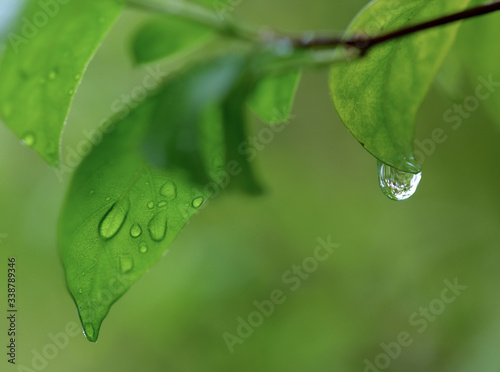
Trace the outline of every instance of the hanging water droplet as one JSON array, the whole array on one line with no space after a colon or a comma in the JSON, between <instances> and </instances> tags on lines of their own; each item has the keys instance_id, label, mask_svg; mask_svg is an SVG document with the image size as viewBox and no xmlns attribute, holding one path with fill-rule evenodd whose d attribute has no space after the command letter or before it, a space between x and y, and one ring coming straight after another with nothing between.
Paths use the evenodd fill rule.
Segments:
<instances>
[{"instance_id":1,"label":"hanging water droplet","mask_svg":"<svg viewBox=\"0 0 500 372\"><path fill-rule=\"evenodd\" d=\"M120 268L122 273L126 273L132 270L133 268L133 262L132 258L126 257L121 257L120 260Z\"/></svg>"},{"instance_id":2,"label":"hanging water droplet","mask_svg":"<svg viewBox=\"0 0 500 372\"><path fill-rule=\"evenodd\" d=\"M152 201L148 203L147 206L149 209L153 209L154 207L154 202Z\"/></svg>"},{"instance_id":3,"label":"hanging water droplet","mask_svg":"<svg viewBox=\"0 0 500 372\"><path fill-rule=\"evenodd\" d=\"M92 342L96 342L96 337L95 330L92 324L90 323L85 323L83 326L83 332L85 336L88 340Z\"/></svg>"},{"instance_id":4,"label":"hanging water droplet","mask_svg":"<svg viewBox=\"0 0 500 372\"><path fill-rule=\"evenodd\" d=\"M104 216L100 223L99 228L100 235L105 239L109 239L116 235L119 230L123 224L127 216L128 212L130 208L130 202L127 198L114 204Z\"/></svg>"},{"instance_id":5,"label":"hanging water droplet","mask_svg":"<svg viewBox=\"0 0 500 372\"><path fill-rule=\"evenodd\" d=\"M378 173L380 186L384 194L392 200L401 201L410 198L416 191L422 176L421 172L416 174L404 172L394 168L382 162L378 161Z\"/></svg>"},{"instance_id":6,"label":"hanging water droplet","mask_svg":"<svg viewBox=\"0 0 500 372\"><path fill-rule=\"evenodd\" d=\"M170 201L174 200L177 196L177 188L176 184L172 181L168 181L162 186L160 190L160 194L165 197L169 201Z\"/></svg>"},{"instance_id":7,"label":"hanging water droplet","mask_svg":"<svg viewBox=\"0 0 500 372\"><path fill-rule=\"evenodd\" d=\"M135 223L131 228L130 231L130 235L134 238L138 238L142 233L142 229L139 224Z\"/></svg>"},{"instance_id":8,"label":"hanging water droplet","mask_svg":"<svg viewBox=\"0 0 500 372\"><path fill-rule=\"evenodd\" d=\"M166 206L167 204L167 202L165 201L161 201L156 205L160 208L162 208Z\"/></svg>"},{"instance_id":9,"label":"hanging water droplet","mask_svg":"<svg viewBox=\"0 0 500 372\"><path fill-rule=\"evenodd\" d=\"M148 245L144 242L141 242L139 245L139 249L140 253L146 253L148 249L147 246Z\"/></svg>"},{"instance_id":10,"label":"hanging water droplet","mask_svg":"<svg viewBox=\"0 0 500 372\"><path fill-rule=\"evenodd\" d=\"M195 198L192 202L192 206L195 208L199 208L203 203L204 202L204 198L200 196L200 197Z\"/></svg>"},{"instance_id":11,"label":"hanging water droplet","mask_svg":"<svg viewBox=\"0 0 500 372\"><path fill-rule=\"evenodd\" d=\"M26 146L31 147L35 144L36 140L36 138L34 134L30 132L28 132L23 136L22 141Z\"/></svg>"},{"instance_id":12,"label":"hanging water droplet","mask_svg":"<svg viewBox=\"0 0 500 372\"><path fill-rule=\"evenodd\" d=\"M148 223L148 228L151 239L155 241L159 241L163 240L166 234L167 228L167 215L165 211L156 214Z\"/></svg>"}]
</instances>

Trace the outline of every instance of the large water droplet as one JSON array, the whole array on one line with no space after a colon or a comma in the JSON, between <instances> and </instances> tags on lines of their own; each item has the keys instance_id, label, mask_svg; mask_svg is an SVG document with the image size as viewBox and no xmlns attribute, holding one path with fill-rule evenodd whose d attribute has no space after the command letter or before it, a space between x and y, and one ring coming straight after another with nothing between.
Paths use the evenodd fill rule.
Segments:
<instances>
[{"instance_id":1,"label":"large water droplet","mask_svg":"<svg viewBox=\"0 0 500 372\"><path fill-rule=\"evenodd\" d=\"M148 249L147 246L148 245L144 242L141 242L139 245L139 249L140 253L146 253Z\"/></svg>"},{"instance_id":2,"label":"large water droplet","mask_svg":"<svg viewBox=\"0 0 500 372\"><path fill-rule=\"evenodd\" d=\"M31 147L35 144L36 140L36 138L34 134L30 132L27 132L22 138L22 142L27 146Z\"/></svg>"},{"instance_id":3,"label":"large water droplet","mask_svg":"<svg viewBox=\"0 0 500 372\"><path fill-rule=\"evenodd\" d=\"M133 268L133 259L128 257L121 257L120 260L120 268L122 273L126 273L132 270Z\"/></svg>"},{"instance_id":4,"label":"large water droplet","mask_svg":"<svg viewBox=\"0 0 500 372\"><path fill-rule=\"evenodd\" d=\"M421 172L416 174L404 172L394 168L382 162L378 161L378 173L380 186L384 194L392 200L401 201L407 199L413 195L417 189L422 176Z\"/></svg>"},{"instance_id":5,"label":"large water droplet","mask_svg":"<svg viewBox=\"0 0 500 372\"><path fill-rule=\"evenodd\" d=\"M135 223L131 228L130 231L130 235L134 238L135 238L139 237L142 233L142 229L139 224Z\"/></svg>"},{"instance_id":6,"label":"large water droplet","mask_svg":"<svg viewBox=\"0 0 500 372\"><path fill-rule=\"evenodd\" d=\"M200 197L195 198L192 202L192 206L195 208L199 208L203 203L204 202L204 198L200 196Z\"/></svg>"},{"instance_id":7,"label":"large water droplet","mask_svg":"<svg viewBox=\"0 0 500 372\"><path fill-rule=\"evenodd\" d=\"M160 194L165 197L169 201L174 200L177 196L177 189L176 184L172 181L168 181L162 186L160 190Z\"/></svg>"},{"instance_id":8,"label":"large water droplet","mask_svg":"<svg viewBox=\"0 0 500 372\"><path fill-rule=\"evenodd\" d=\"M83 326L83 332L85 336L88 340L92 342L96 342L97 341L96 337L96 333L94 328L92 324L90 323L85 323Z\"/></svg>"},{"instance_id":9,"label":"large water droplet","mask_svg":"<svg viewBox=\"0 0 500 372\"><path fill-rule=\"evenodd\" d=\"M166 212L160 212L155 215L148 223L148 228L151 239L155 241L159 241L163 240L166 234L167 228L167 216Z\"/></svg>"},{"instance_id":10,"label":"large water droplet","mask_svg":"<svg viewBox=\"0 0 500 372\"><path fill-rule=\"evenodd\" d=\"M105 215L101 221L99 227L99 231L102 237L106 239L112 238L119 230L123 224L130 208L130 203L127 197L124 199L119 201L113 205Z\"/></svg>"}]
</instances>

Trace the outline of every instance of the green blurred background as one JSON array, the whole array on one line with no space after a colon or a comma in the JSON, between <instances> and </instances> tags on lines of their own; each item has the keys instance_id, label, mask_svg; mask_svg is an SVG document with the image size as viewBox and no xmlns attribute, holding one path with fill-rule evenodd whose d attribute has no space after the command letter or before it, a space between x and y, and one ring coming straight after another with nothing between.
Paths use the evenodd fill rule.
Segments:
<instances>
[{"instance_id":1,"label":"green blurred background","mask_svg":"<svg viewBox=\"0 0 500 372\"><path fill-rule=\"evenodd\" d=\"M500 298L496 292L500 278L500 263L499 127L481 110L473 112L457 131L442 120L443 114L454 104L433 87L418 117L417 139L429 139L434 128L441 127L449 138L425 158L423 180L413 199L399 203L388 200L379 190L375 161L354 139L339 122L329 96L326 70L304 74L289 126L260 152L254 164L268 193L255 199L229 193L213 200L189 224L164 258L114 305L104 323L98 344L89 343L82 334L68 336L68 342L45 364L32 365L35 353L54 352L49 334L57 334L79 322L76 309L65 286L63 269L58 256L56 236L57 219L68 181L60 182L55 173L39 156L22 144L4 125L0 126L0 234L9 234L0 244L1 257L0 282L5 283L8 256L17 257L18 293L18 366L10 366L2 352L1 371L31 370L64 371L377 371L367 367L367 360L389 371L499 371ZM110 34L90 66L72 108L62 148L74 146L83 138L82 129L96 127L101 119L110 113L111 102L136 84L143 71L131 69L128 41L140 18L135 13L127 12ZM366 1L253 0L234 3L236 15L252 22L292 31L344 29ZM266 300L274 289L282 289L287 299L231 353L222 336L227 332L237 336L238 317L246 319L256 309L253 302ZM313 254L318 239L330 237L340 247L292 292L281 275ZM409 322L409 317L432 304L439 313L424 331ZM452 302L439 307L445 280L454 281L469 287ZM408 332L413 342L391 358L381 345L394 343L401 332ZM3 351L7 343L7 322L2 313L0 332ZM0 292L1 310L7 301L3 283ZM265 125L253 120L252 130L255 134Z\"/></svg>"}]
</instances>

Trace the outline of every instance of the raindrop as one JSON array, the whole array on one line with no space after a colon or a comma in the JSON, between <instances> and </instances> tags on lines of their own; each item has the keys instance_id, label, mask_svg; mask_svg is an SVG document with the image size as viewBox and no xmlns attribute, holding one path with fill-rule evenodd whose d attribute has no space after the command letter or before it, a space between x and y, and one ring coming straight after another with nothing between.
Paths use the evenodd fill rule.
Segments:
<instances>
[{"instance_id":1,"label":"raindrop","mask_svg":"<svg viewBox=\"0 0 500 372\"><path fill-rule=\"evenodd\" d=\"M163 240L166 234L167 228L167 214L165 212L156 214L148 223L148 228L151 239L155 241L159 241Z\"/></svg>"},{"instance_id":2,"label":"raindrop","mask_svg":"<svg viewBox=\"0 0 500 372\"><path fill-rule=\"evenodd\" d=\"M25 145L31 147L35 144L36 140L36 139L33 133L29 132L23 136L22 141Z\"/></svg>"},{"instance_id":3,"label":"raindrop","mask_svg":"<svg viewBox=\"0 0 500 372\"><path fill-rule=\"evenodd\" d=\"M73 95L74 93L74 89L70 89L68 92L69 95Z\"/></svg>"},{"instance_id":4,"label":"raindrop","mask_svg":"<svg viewBox=\"0 0 500 372\"><path fill-rule=\"evenodd\" d=\"M90 323L85 323L83 326L83 332L85 336L90 341L95 342L96 340L95 336L96 338L95 330L92 324Z\"/></svg>"},{"instance_id":5,"label":"raindrop","mask_svg":"<svg viewBox=\"0 0 500 372\"><path fill-rule=\"evenodd\" d=\"M133 268L133 262L132 258L126 257L121 257L120 260L120 268L122 273L126 273L132 270Z\"/></svg>"},{"instance_id":6,"label":"raindrop","mask_svg":"<svg viewBox=\"0 0 500 372\"><path fill-rule=\"evenodd\" d=\"M142 233L142 229L139 224L135 223L131 228L130 231L130 235L134 238L138 238Z\"/></svg>"},{"instance_id":7,"label":"raindrop","mask_svg":"<svg viewBox=\"0 0 500 372\"><path fill-rule=\"evenodd\" d=\"M105 198L105 201L110 201L111 199L109 196Z\"/></svg>"},{"instance_id":8,"label":"raindrop","mask_svg":"<svg viewBox=\"0 0 500 372\"><path fill-rule=\"evenodd\" d=\"M394 168L382 162L378 161L378 173L380 186L384 194L392 200L401 201L410 198L416 191L422 176L421 172L416 174L404 172Z\"/></svg>"},{"instance_id":9,"label":"raindrop","mask_svg":"<svg viewBox=\"0 0 500 372\"><path fill-rule=\"evenodd\" d=\"M176 184L172 181L168 181L161 187L160 192L161 195L167 198L168 201L174 200L177 196L177 188Z\"/></svg>"},{"instance_id":10,"label":"raindrop","mask_svg":"<svg viewBox=\"0 0 500 372\"><path fill-rule=\"evenodd\" d=\"M160 208L165 207L167 204L167 202L165 201L161 201L156 205Z\"/></svg>"},{"instance_id":11,"label":"raindrop","mask_svg":"<svg viewBox=\"0 0 500 372\"><path fill-rule=\"evenodd\" d=\"M75 80L78 81L80 80L81 76L81 74L76 74L75 76Z\"/></svg>"},{"instance_id":12,"label":"raindrop","mask_svg":"<svg viewBox=\"0 0 500 372\"><path fill-rule=\"evenodd\" d=\"M144 242L141 242L139 245L139 249L140 253L146 253L148 249L147 246L148 245Z\"/></svg>"},{"instance_id":13,"label":"raindrop","mask_svg":"<svg viewBox=\"0 0 500 372\"><path fill-rule=\"evenodd\" d=\"M94 195L95 191L96 190L92 189L89 191L89 195Z\"/></svg>"},{"instance_id":14,"label":"raindrop","mask_svg":"<svg viewBox=\"0 0 500 372\"><path fill-rule=\"evenodd\" d=\"M154 202L152 201L147 204L147 205L149 209L153 209L154 207Z\"/></svg>"},{"instance_id":15,"label":"raindrop","mask_svg":"<svg viewBox=\"0 0 500 372\"><path fill-rule=\"evenodd\" d=\"M56 76L57 78L57 74L56 70L52 70L50 71L48 76L49 80L55 80Z\"/></svg>"},{"instance_id":16,"label":"raindrop","mask_svg":"<svg viewBox=\"0 0 500 372\"><path fill-rule=\"evenodd\" d=\"M200 196L200 197L195 198L192 202L192 206L195 208L199 208L203 203L204 202L204 198Z\"/></svg>"},{"instance_id":17,"label":"raindrop","mask_svg":"<svg viewBox=\"0 0 500 372\"><path fill-rule=\"evenodd\" d=\"M109 239L116 235L119 230L123 224L126 218L130 208L130 202L127 198L114 204L104 216L100 223L99 228L100 235L105 239Z\"/></svg>"},{"instance_id":18,"label":"raindrop","mask_svg":"<svg viewBox=\"0 0 500 372\"><path fill-rule=\"evenodd\" d=\"M83 293L83 289L80 288L78 291L79 294L82 294Z\"/></svg>"}]
</instances>

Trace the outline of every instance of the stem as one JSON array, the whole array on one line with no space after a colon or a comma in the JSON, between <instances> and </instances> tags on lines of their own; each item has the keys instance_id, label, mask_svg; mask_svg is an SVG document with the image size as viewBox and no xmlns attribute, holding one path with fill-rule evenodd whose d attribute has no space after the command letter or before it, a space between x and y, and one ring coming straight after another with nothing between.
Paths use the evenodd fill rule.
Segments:
<instances>
[{"instance_id":1,"label":"stem","mask_svg":"<svg viewBox=\"0 0 500 372\"><path fill-rule=\"evenodd\" d=\"M500 1L494 1L494 2L482 5L449 15L397 30L388 33L373 37L368 37L364 35L351 37L346 39L335 37L328 37L314 38L309 40L299 39L292 39L292 43L295 47L302 48L327 47L332 47L343 46L354 47L365 53L374 46L382 43L409 35L425 30L445 25L462 20L468 19L488 14L500 10Z\"/></svg>"}]
</instances>

